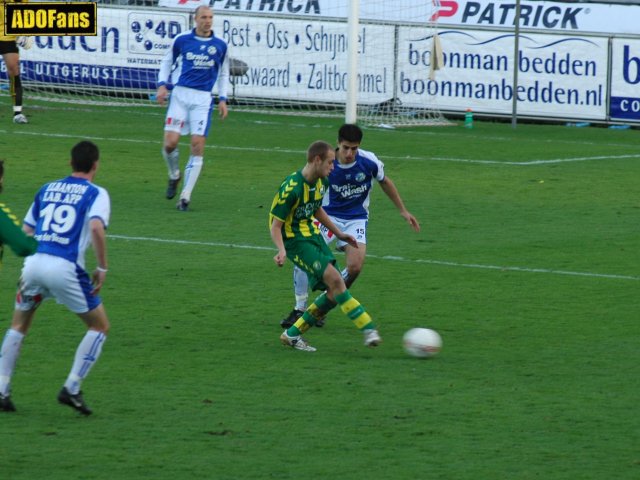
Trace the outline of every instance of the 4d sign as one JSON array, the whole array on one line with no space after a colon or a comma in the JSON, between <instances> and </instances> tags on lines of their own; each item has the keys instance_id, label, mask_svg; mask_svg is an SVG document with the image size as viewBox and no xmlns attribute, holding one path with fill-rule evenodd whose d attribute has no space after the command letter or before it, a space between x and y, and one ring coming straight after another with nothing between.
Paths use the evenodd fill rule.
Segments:
<instances>
[{"instance_id":1,"label":"4d sign","mask_svg":"<svg viewBox=\"0 0 640 480\"><path fill-rule=\"evenodd\" d=\"M49 35L53 36L72 35L97 35L97 8L95 2L49 2L47 3L4 3L5 13L5 32L9 35L23 36L34 35Z\"/></svg>"}]
</instances>

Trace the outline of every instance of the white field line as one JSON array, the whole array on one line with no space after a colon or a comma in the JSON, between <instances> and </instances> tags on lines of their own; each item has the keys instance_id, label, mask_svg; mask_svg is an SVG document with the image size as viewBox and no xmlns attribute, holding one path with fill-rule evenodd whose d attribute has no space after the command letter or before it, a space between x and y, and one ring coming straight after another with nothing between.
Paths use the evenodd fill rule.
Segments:
<instances>
[{"instance_id":1,"label":"white field line","mask_svg":"<svg viewBox=\"0 0 640 480\"><path fill-rule=\"evenodd\" d=\"M508 266L503 266L463 263L447 261L422 259L407 259L403 257L393 256L380 256L368 254L368 258L374 258L389 261L402 262L418 264L426 264L462 268L467 268L532 273L536 273L610 279L640 281L640 276L636 276L613 274L606 274L549 269ZM239 249L269 251L275 252L275 247L267 247L251 245L237 244L218 242L211 242L184 240L177 240L148 237L142 237L119 235L108 235L108 238L123 240L188 245L191 245Z\"/></svg>"},{"instance_id":2,"label":"white field line","mask_svg":"<svg viewBox=\"0 0 640 480\"><path fill-rule=\"evenodd\" d=\"M640 158L640 153L636 154L609 156L599 156L581 157L554 159L536 160L518 162L506 161L484 160L468 160L456 158L440 157L415 158L411 157L398 157L399 159L412 160L428 160L454 162L482 164L493 164L519 166L530 166L550 164L554 164L600 160L612 160L634 158Z\"/></svg>"},{"instance_id":3,"label":"white field line","mask_svg":"<svg viewBox=\"0 0 640 480\"><path fill-rule=\"evenodd\" d=\"M602 156L590 156L569 158L547 159L533 160L517 162L507 161L472 159L449 157L413 156L403 156L383 155L383 160L416 161L422 161L426 162L430 161L477 164L520 166L532 166L601 160L613 160L635 158L640 158L640 153L635 154ZM147 140L120 138L116 139L108 137L88 136L83 136L84 139L95 141L118 141L124 143L131 143L155 145L157 146L162 144L161 137L157 140ZM11 135L26 135L78 139L78 134L52 133L45 133L21 131L13 131ZM210 145L206 145L206 149L216 150L258 152L264 152L264 148L241 147ZM305 151L279 148L270 148L272 152L300 155L304 155ZM9 133L8 131L0 129L0 133Z\"/></svg>"}]
</instances>

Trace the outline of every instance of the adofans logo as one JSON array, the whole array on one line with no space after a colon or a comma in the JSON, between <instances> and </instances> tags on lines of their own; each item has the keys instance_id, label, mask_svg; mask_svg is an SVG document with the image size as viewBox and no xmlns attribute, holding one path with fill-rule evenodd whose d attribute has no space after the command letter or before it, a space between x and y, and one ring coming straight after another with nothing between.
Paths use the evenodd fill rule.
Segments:
<instances>
[{"instance_id":1,"label":"adofans logo","mask_svg":"<svg viewBox=\"0 0 640 480\"><path fill-rule=\"evenodd\" d=\"M83 35L88 36L97 34L97 12L96 3L92 2L50 2L46 3L4 3L5 12L5 30L8 35L50 35L54 36L71 35Z\"/></svg>"}]
</instances>

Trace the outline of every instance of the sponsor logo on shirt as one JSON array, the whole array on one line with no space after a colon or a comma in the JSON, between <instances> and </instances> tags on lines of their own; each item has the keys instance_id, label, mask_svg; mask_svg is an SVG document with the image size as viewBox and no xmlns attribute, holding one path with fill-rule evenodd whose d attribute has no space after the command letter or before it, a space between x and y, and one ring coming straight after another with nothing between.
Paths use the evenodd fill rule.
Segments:
<instances>
[{"instance_id":1,"label":"sponsor logo on shirt","mask_svg":"<svg viewBox=\"0 0 640 480\"><path fill-rule=\"evenodd\" d=\"M357 186L349 184L345 185L331 185L332 189L343 198L347 198L360 195L368 191L368 185L361 185Z\"/></svg>"}]
</instances>

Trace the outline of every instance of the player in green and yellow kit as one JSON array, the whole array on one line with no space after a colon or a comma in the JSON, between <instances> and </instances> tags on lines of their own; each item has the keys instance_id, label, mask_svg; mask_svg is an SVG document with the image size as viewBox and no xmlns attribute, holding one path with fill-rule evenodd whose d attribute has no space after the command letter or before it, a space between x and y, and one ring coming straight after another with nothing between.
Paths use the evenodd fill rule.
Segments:
<instances>
[{"instance_id":1,"label":"player in green and yellow kit","mask_svg":"<svg viewBox=\"0 0 640 480\"><path fill-rule=\"evenodd\" d=\"M9 209L4 203L0 203L0 263L2 260L3 244L9 245L14 252L20 256L27 256L35 253L37 246L37 241L32 237L25 234L21 228L21 222L11 213ZM0 192L2 191L4 168L4 163L0 159Z\"/></svg>"},{"instance_id":2,"label":"player in green and yellow kit","mask_svg":"<svg viewBox=\"0 0 640 480\"><path fill-rule=\"evenodd\" d=\"M308 148L306 165L286 178L275 196L271 207L269 219L271 237L278 250L274 260L278 266L282 266L287 258L307 273L311 288L325 290L309 307L295 324L283 332L280 338L283 344L305 351L316 351L300 335L306 331L329 311L338 305L364 334L364 342L366 346L377 346L382 340L371 318L362 305L349 292L339 271L335 266L336 260L313 221L317 220L324 225L341 240L358 249L355 238L340 231L330 219L321 206L323 197L328 187L328 177L332 169L335 158L335 151L329 143L317 140Z\"/></svg>"}]
</instances>

